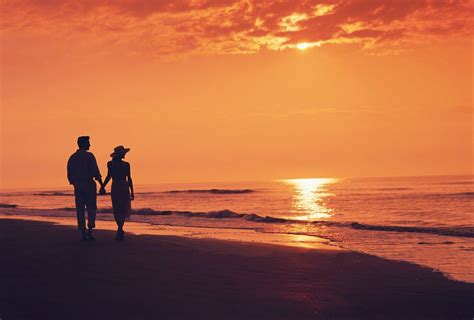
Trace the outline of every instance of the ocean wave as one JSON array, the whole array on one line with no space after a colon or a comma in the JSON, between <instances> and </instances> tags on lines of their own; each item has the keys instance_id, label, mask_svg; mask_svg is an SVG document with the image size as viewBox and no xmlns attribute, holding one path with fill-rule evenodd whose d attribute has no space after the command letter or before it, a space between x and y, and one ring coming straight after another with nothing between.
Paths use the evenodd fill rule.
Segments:
<instances>
[{"instance_id":1,"label":"ocean wave","mask_svg":"<svg viewBox=\"0 0 474 320\"><path fill-rule=\"evenodd\" d=\"M427 193L423 192L397 193L372 193L355 192L351 193L347 193L337 200L342 201L346 200L344 197L352 196L351 197L357 196L361 196L371 200L375 199L379 201L386 200L417 200L421 199L426 200L451 199L464 199L474 197L474 192L466 192L444 193Z\"/></svg>"},{"instance_id":2,"label":"ocean wave","mask_svg":"<svg viewBox=\"0 0 474 320\"><path fill-rule=\"evenodd\" d=\"M470 196L470 197L474 196L474 192L465 192L461 193L454 193L451 195L464 196Z\"/></svg>"},{"instance_id":3,"label":"ocean wave","mask_svg":"<svg viewBox=\"0 0 474 320\"><path fill-rule=\"evenodd\" d=\"M441 245L439 244L444 245L442 244L446 245L449 245L454 244L456 243L451 241L437 242L430 242L422 241L417 243L420 245Z\"/></svg>"},{"instance_id":4,"label":"ocean wave","mask_svg":"<svg viewBox=\"0 0 474 320\"><path fill-rule=\"evenodd\" d=\"M137 209L132 209L132 214L141 215L149 215L158 216L173 215L192 218L192 217L201 218L212 218L216 219L223 218L232 219L241 218L249 221L269 223L285 223L300 222L302 221L289 219L279 218L268 216L262 216L255 214L239 213L229 210L221 210L205 212L182 211L162 210L157 210L150 208L139 208ZM106 208L99 208L96 213L112 213L112 207ZM61 211L75 211L76 209L72 207L57 208L56 210Z\"/></svg>"},{"instance_id":5,"label":"ocean wave","mask_svg":"<svg viewBox=\"0 0 474 320\"><path fill-rule=\"evenodd\" d=\"M249 189L191 189L187 190L176 190L166 191L163 193L201 193L220 194L243 194L255 192L255 190Z\"/></svg>"},{"instance_id":6,"label":"ocean wave","mask_svg":"<svg viewBox=\"0 0 474 320\"><path fill-rule=\"evenodd\" d=\"M474 192L457 192L453 193L430 193L415 195L416 197L435 198L435 199L440 198L469 198L474 197Z\"/></svg>"},{"instance_id":7,"label":"ocean wave","mask_svg":"<svg viewBox=\"0 0 474 320\"><path fill-rule=\"evenodd\" d=\"M61 192L57 191L59 192L49 192L33 193L34 196L71 196L75 195L73 193Z\"/></svg>"},{"instance_id":8,"label":"ocean wave","mask_svg":"<svg viewBox=\"0 0 474 320\"><path fill-rule=\"evenodd\" d=\"M413 188L405 187L393 187L391 188L378 188L372 189L370 190L385 191L400 191L413 190Z\"/></svg>"},{"instance_id":9,"label":"ocean wave","mask_svg":"<svg viewBox=\"0 0 474 320\"><path fill-rule=\"evenodd\" d=\"M439 235L461 237L467 237L474 238L474 228L470 227L429 227L407 226L401 226L379 225L362 224L357 222L353 222L348 224L351 228L356 229L376 231L402 232L417 233L421 233Z\"/></svg>"},{"instance_id":10,"label":"ocean wave","mask_svg":"<svg viewBox=\"0 0 474 320\"><path fill-rule=\"evenodd\" d=\"M467 185L474 184L474 181L455 181L451 182L440 183L438 184L445 185Z\"/></svg>"},{"instance_id":11,"label":"ocean wave","mask_svg":"<svg viewBox=\"0 0 474 320\"><path fill-rule=\"evenodd\" d=\"M202 193L223 195L228 194L246 194L255 192L255 190L249 189L190 189L188 190L174 190L158 192L137 192L136 195L151 195L170 194L185 193L189 194L198 193ZM39 192L31 194L35 196L49 197L49 196L53 197L57 197L68 196L66 197L74 196L74 194L70 192L56 191L49 192Z\"/></svg>"},{"instance_id":12,"label":"ocean wave","mask_svg":"<svg viewBox=\"0 0 474 320\"><path fill-rule=\"evenodd\" d=\"M135 209L131 211L136 214L153 215L169 215L173 214L178 216L191 217L220 219L218 218L236 219L241 218L249 221L271 223L287 223L296 221L282 218L277 218L269 216L260 216L256 214L238 213L234 212L230 210L223 210L204 212L180 211L158 211L148 208L143 209Z\"/></svg>"},{"instance_id":13,"label":"ocean wave","mask_svg":"<svg viewBox=\"0 0 474 320\"><path fill-rule=\"evenodd\" d=\"M15 208L19 206L15 204L8 204L0 203L0 208Z\"/></svg>"},{"instance_id":14,"label":"ocean wave","mask_svg":"<svg viewBox=\"0 0 474 320\"><path fill-rule=\"evenodd\" d=\"M179 211L174 211L166 210L164 211L154 210L150 208L144 208L140 209L133 209L132 212L133 214L150 215L173 215L192 218L192 217L201 218L208 218L217 219L221 218L232 219L243 219L256 222L277 223L289 223L295 220L292 220L267 216L260 216L256 214L239 213L229 210L221 210L205 212Z\"/></svg>"},{"instance_id":15,"label":"ocean wave","mask_svg":"<svg viewBox=\"0 0 474 320\"><path fill-rule=\"evenodd\" d=\"M251 213L239 213L229 210L221 210L205 212L182 211L164 210L155 210L151 208L139 208L137 209L132 209L132 214L140 215L165 216L172 215L191 218L229 219L243 219L249 221L260 223L265 223L310 224L316 226L323 226L344 228L348 228L356 230L361 230L387 232L414 233L418 233L458 237L465 237L474 238L474 227L429 227L411 226L381 225L367 224L356 222L330 221L307 221L274 217L270 216L262 216ZM112 213L112 208L102 208L97 211L99 213ZM75 208L62 208L57 210L75 211Z\"/></svg>"}]
</instances>

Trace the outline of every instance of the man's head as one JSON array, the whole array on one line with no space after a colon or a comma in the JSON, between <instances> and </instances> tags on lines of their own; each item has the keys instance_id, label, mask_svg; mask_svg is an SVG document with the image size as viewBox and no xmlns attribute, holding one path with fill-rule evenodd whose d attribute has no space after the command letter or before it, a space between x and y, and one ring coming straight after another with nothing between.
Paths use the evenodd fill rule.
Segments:
<instances>
[{"instance_id":1,"label":"man's head","mask_svg":"<svg viewBox=\"0 0 474 320\"><path fill-rule=\"evenodd\" d=\"M80 149L89 150L90 146L90 142L89 141L90 137L88 136L80 136L79 138L78 136L77 142L78 146Z\"/></svg>"}]
</instances>

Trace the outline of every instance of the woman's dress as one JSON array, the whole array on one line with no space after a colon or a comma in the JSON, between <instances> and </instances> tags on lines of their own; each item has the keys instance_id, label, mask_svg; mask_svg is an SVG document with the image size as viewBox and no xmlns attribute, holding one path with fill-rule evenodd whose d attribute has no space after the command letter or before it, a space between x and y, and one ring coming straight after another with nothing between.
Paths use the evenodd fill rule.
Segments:
<instances>
[{"instance_id":1,"label":"woman's dress","mask_svg":"<svg viewBox=\"0 0 474 320\"><path fill-rule=\"evenodd\" d=\"M130 176L130 164L124 161L120 160L113 160L108 162L108 173L112 179L111 195L112 201L113 213L116 221L124 221L130 217L131 209L131 204L129 184L126 177Z\"/></svg>"}]
</instances>

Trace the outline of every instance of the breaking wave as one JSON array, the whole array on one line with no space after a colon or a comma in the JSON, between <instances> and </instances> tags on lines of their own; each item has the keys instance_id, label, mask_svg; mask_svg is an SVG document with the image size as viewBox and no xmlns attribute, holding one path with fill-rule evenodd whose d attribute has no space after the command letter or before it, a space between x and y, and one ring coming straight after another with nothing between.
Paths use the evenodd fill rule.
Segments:
<instances>
[{"instance_id":1,"label":"breaking wave","mask_svg":"<svg viewBox=\"0 0 474 320\"><path fill-rule=\"evenodd\" d=\"M427 227L405 226L399 226L377 225L362 224L355 222L353 222L348 225L354 229L370 230L379 231L403 232L418 233L425 233L429 234L449 236L460 237L467 237L474 238L474 227Z\"/></svg>"},{"instance_id":2,"label":"breaking wave","mask_svg":"<svg viewBox=\"0 0 474 320\"><path fill-rule=\"evenodd\" d=\"M409 233L418 233L458 237L465 237L474 238L474 227L428 227L408 226L386 225L377 225L354 222L324 221L305 221L301 220L280 218L269 216L262 216L250 213L239 213L229 210L223 210L204 212L181 211L163 210L162 211L149 208L141 208L137 209L132 209L132 214L139 215L165 216L172 215L191 218L203 218L218 219L222 218L229 219L243 219L250 221L261 223L302 224L320 226L325 226L345 228L349 228L357 230ZM112 213L112 208L98 209L98 213ZM57 210L71 211L75 211L75 208L63 208Z\"/></svg>"},{"instance_id":3,"label":"breaking wave","mask_svg":"<svg viewBox=\"0 0 474 320\"><path fill-rule=\"evenodd\" d=\"M8 204L0 203L0 208L15 208L19 206L15 204Z\"/></svg>"}]
</instances>

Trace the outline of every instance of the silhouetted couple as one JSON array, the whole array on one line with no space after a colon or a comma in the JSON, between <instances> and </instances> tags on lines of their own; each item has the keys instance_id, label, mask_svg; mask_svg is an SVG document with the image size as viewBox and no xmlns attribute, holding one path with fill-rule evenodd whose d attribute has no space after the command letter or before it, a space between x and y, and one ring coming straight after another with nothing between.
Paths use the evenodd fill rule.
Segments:
<instances>
[{"instance_id":1,"label":"silhouetted couple","mask_svg":"<svg viewBox=\"0 0 474 320\"><path fill-rule=\"evenodd\" d=\"M116 240L124 240L124 232L123 227L126 220L130 217L131 209L131 202L134 198L134 194L133 185L130 172L130 163L123 161L126 154L130 149L120 146L116 147L111 155L112 160L107 163L108 171L106 179L102 182L101 175L94 155L88 151L90 147L89 136L82 136L77 139L77 143L79 148L69 159L67 166L67 175L70 184L74 186L75 199L78 227L81 232L82 240L94 240L92 231L95 225L97 206L97 187L94 179L98 181L100 185L100 194L106 194L105 187L112 178L111 197L114 217L118 227ZM85 221L85 212L86 208L88 215L87 231Z\"/></svg>"}]
</instances>

